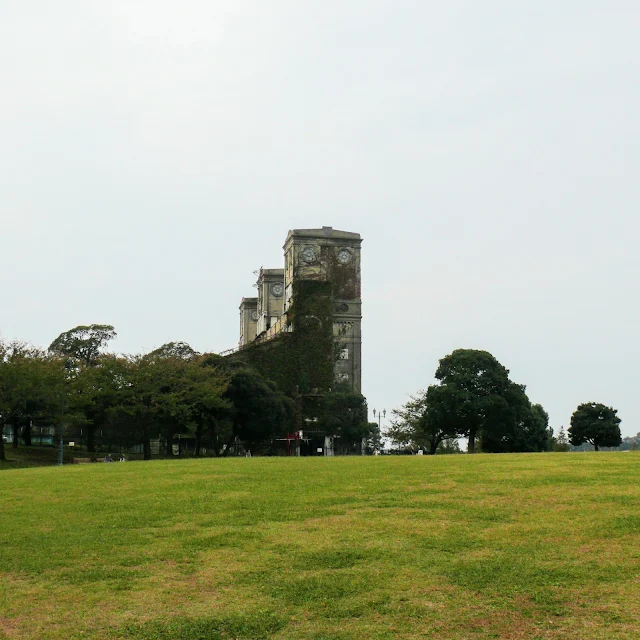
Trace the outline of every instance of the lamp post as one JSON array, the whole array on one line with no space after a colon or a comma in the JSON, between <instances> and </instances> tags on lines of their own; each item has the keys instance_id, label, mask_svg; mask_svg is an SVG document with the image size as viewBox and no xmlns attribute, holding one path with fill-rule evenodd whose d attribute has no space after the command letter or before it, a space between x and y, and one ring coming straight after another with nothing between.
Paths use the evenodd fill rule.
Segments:
<instances>
[{"instance_id":1,"label":"lamp post","mask_svg":"<svg viewBox=\"0 0 640 640\"><path fill-rule=\"evenodd\" d=\"M380 431L381 429L381 420L384 416L386 419L386 409L381 410L383 411L373 409L373 414L375 419L377 412L379 427Z\"/></svg>"},{"instance_id":2,"label":"lamp post","mask_svg":"<svg viewBox=\"0 0 640 640\"><path fill-rule=\"evenodd\" d=\"M59 429L59 438L58 459L57 466L63 466L63 454L64 448L63 439L64 427L61 421Z\"/></svg>"}]
</instances>

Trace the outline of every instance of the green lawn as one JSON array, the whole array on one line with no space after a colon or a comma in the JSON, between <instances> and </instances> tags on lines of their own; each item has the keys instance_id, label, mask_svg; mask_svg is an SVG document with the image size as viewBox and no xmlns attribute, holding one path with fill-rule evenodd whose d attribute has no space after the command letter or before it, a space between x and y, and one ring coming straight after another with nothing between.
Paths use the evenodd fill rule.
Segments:
<instances>
[{"instance_id":1,"label":"green lawn","mask_svg":"<svg viewBox=\"0 0 640 640\"><path fill-rule=\"evenodd\" d=\"M115 638L177 640L288 638L322 640L417 638L576 638L640 638L640 453L582 453L421 457L315 458L268 458L140 462L20 469L0 473L0 638L40 639Z\"/></svg>"},{"instance_id":2,"label":"green lawn","mask_svg":"<svg viewBox=\"0 0 640 640\"><path fill-rule=\"evenodd\" d=\"M21 468L49 466L57 464L59 451L57 446L33 446L27 447L23 445L14 449L11 444L5 444L5 449L6 461L0 461L0 471L4 471ZM95 457L104 457L106 453L92 454L87 452L86 447L79 447L72 448L65 446L63 452L64 464L71 464L74 457L80 458ZM131 454L127 453L126 456L128 460L143 460L143 454ZM114 461L118 459L119 455L116 451L112 453Z\"/></svg>"},{"instance_id":3,"label":"green lawn","mask_svg":"<svg viewBox=\"0 0 640 640\"><path fill-rule=\"evenodd\" d=\"M58 448L49 446L34 446L28 447L22 446L18 448L14 449L11 444L4 444L6 461L0 461L0 471L29 467L50 466L57 463L58 455ZM73 455L72 451L67 446L64 451L64 461L70 463ZM77 455L86 455L84 452Z\"/></svg>"}]
</instances>

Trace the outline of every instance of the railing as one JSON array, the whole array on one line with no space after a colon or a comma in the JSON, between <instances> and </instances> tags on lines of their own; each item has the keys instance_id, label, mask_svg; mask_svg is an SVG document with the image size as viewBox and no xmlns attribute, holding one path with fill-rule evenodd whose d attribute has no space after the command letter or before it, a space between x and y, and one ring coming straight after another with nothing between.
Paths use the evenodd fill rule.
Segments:
<instances>
[{"instance_id":1,"label":"railing","mask_svg":"<svg viewBox=\"0 0 640 640\"><path fill-rule=\"evenodd\" d=\"M254 344L269 341L277 337L279 334L291 332L292 329L287 327L283 319L286 316L281 316L270 328L264 331L256 337L253 341L241 346L238 346L219 352L219 356L227 356L237 352Z\"/></svg>"}]
</instances>

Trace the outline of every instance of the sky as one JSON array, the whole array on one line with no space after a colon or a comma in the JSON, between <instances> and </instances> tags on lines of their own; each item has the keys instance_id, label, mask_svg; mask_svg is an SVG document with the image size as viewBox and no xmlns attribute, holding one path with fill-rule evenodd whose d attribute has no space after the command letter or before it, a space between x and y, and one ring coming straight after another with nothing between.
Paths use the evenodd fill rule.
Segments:
<instances>
[{"instance_id":1,"label":"sky","mask_svg":"<svg viewBox=\"0 0 640 640\"><path fill-rule=\"evenodd\" d=\"M623 436L640 432L638 393L640 291L640 171L640 4L635 0L304 0L135 0L0 0L0 334L46 347L59 333L81 324L113 324L119 336L112 349L135 354L181 339L200 351L223 351L238 343L240 297L254 295L255 269L283 267L282 246L289 229L328 226L362 234L363 390L372 408L391 410L431 383L440 359L458 347L489 350L548 412L553 428L566 427L578 403L596 401L618 408Z\"/></svg>"}]
</instances>

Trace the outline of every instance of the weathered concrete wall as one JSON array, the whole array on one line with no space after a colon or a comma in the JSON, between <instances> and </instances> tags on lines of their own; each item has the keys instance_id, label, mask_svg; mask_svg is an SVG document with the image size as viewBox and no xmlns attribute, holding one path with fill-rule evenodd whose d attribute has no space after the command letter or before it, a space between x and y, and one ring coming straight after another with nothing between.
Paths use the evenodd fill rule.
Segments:
<instances>
[{"instance_id":1,"label":"weathered concrete wall","mask_svg":"<svg viewBox=\"0 0 640 640\"><path fill-rule=\"evenodd\" d=\"M242 347L251 342L256 338L257 332L258 310L257 312L258 298L243 298L240 305L240 333L239 346Z\"/></svg>"},{"instance_id":2,"label":"weathered concrete wall","mask_svg":"<svg viewBox=\"0 0 640 640\"><path fill-rule=\"evenodd\" d=\"M284 269L261 269L257 283L258 293L258 310L259 316L257 330L258 335L262 334L275 324L282 315L284 310Z\"/></svg>"},{"instance_id":3,"label":"weathered concrete wall","mask_svg":"<svg viewBox=\"0 0 640 640\"><path fill-rule=\"evenodd\" d=\"M331 389L334 383L334 361L336 356L334 345L331 285L324 282L302 281L295 283L296 302L289 310L289 319L292 325L292 332L282 332L270 341L257 340L247 345L230 357L240 361L244 361L266 377L276 382L281 390L289 395L323 393Z\"/></svg>"},{"instance_id":4,"label":"weathered concrete wall","mask_svg":"<svg viewBox=\"0 0 640 640\"><path fill-rule=\"evenodd\" d=\"M359 234L335 230L330 227L317 229L290 230L284 246L285 256L285 286L286 290L285 309L295 302L293 295L293 284L298 281L320 281L330 283L333 303L334 338L340 345L340 357L335 364L335 376L337 380L348 383L354 390L361 392L362 361L361 356L361 322L362 318L361 283L361 248L362 240Z\"/></svg>"},{"instance_id":5,"label":"weathered concrete wall","mask_svg":"<svg viewBox=\"0 0 640 640\"><path fill-rule=\"evenodd\" d=\"M258 318L253 343L263 343L280 339L282 333L293 339L258 350L261 369L273 379L280 374L275 370L282 367L295 372L298 379L297 387L329 389L337 381L346 383L357 392L361 392L362 361L361 356L361 248L362 240L359 234L324 227L317 229L296 229L289 232L284 247L285 269L262 269L258 282ZM327 340L309 339L310 329L314 324L326 332ZM316 304L329 320L315 316L308 310ZM288 357L293 359L289 368L278 354L286 352ZM312 371L314 366L323 372L321 385ZM316 353L315 344L323 344L324 354ZM311 350L306 355L309 366L304 362L304 348ZM279 364L271 366L265 361L270 358ZM252 329L247 325L244 336L250 335ZM282 283L284 291L280 294L278 283ZM327 377L328 362L332 373ZM302 309L307 309L304 315L300 315ZM242 345L247 345L251 341L245 340Z\"/></svg>"}]
</instances>

